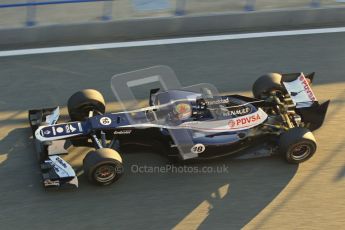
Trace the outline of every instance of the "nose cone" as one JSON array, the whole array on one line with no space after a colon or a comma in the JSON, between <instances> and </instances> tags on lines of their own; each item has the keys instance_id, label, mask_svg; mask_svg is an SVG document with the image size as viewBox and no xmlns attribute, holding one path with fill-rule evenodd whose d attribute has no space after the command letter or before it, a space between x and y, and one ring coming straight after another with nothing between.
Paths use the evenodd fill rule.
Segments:
<instances>
[{"instance_id":1,"label":"nose cone","mask_svg":"<svg viewBox=\"0 0 345 230\"><path fill-rule=\"evenodd\" d=\"M40 132L41 132L41 129L39 128L35 131L34 136L35 138L39 140L43 137L42 136Z\"/></svg>"}]
</instances>

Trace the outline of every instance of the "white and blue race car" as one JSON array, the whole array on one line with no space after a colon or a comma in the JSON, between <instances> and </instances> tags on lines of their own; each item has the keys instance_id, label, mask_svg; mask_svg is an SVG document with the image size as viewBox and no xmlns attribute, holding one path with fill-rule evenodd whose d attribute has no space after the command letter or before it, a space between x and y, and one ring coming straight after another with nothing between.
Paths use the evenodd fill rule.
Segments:
<instances>
[{"instance_id":1,"label":"white and blue race car","mask_svg":"<svg viewBox=\"0 0 345 230\"><path fill-rule=\"evenodd\" d=\"M77 177L72 167L58 155L67 153L68 145L81 146L90 146L96 148L85 156L83 163L84 173L91 182L100 185L109 185L116 181L123 173L123 163L120 152L126 152L126 149L148 147L165 155L172 161L204 160L226 156L239 158L251 152L242 150L256 148L264 143L271 148L266 155L281 154L287 162L297 164L308 160L316 151L317 144L312 132L322 126L330 102L319 103L310 86L313 80L314 73L305 75L301 73L285 74L271 73L258 78L252 87L253 97L238 95L221 95L209 85L205 84L184 88L175 86L159 88L151 89L147 107L130 110L126 107L123 112L105 113L106 104L101 93L92 89L79 91L70 97L67 104L70 122L58 123L59 108L48 108L29 111L29 119L35 141L43 177L44 187L78 187ZM121 89L153 80L161 81L165 72L172 72L168 67L158 66L141 71L130 72L133 75L122 75L112 79L112 87L116 96L124 104ZM144 78L134 80L133 76L140 76Z\"/></svg>"}]
</instances>

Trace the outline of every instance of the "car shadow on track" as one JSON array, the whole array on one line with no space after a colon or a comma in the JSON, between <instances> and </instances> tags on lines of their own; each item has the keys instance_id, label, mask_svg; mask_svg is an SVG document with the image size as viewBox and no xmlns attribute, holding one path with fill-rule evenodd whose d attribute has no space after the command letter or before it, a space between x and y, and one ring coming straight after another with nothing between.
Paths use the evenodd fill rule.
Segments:
<instances>
[{"instance_id":1,"label":"car shadow on track","mask_svg":"<svg viewBox=\"0 0 345 230\"><path fill-rule=\"evenodd\" d=\"M11 130L5 137L1 139L0 144L0 156L3 158L0 162L0 175L8 178L9 175L16 178L20 172L23 172L19 181L27 177L30 178L34 178L26 173L22 171L29 169L28 166L37 166L34 168L30 169L30 171L35 171L36 175L38 171L37 161L34 154L32 142L29 137L31 134L31 130L28 128L17 128ZM9 174L9 173L17 172L14 174ZM17 182L16 180L11 182Z\"/></svg>"},{"instance_id":2,"label":"car shadow on track","mask_svg":"<svg viewBox=\"0 0 345 230\"><path fill-rule=\"evenodd\" d=\"M238 229L242 228L247 224L271 202L272 202L279 193L286 187L297 171L298 166L286 164L280 157L272 157L267 158L248 160L234 161L230 163L231 173L228 183L229 187L227 195L222 197L218 195L215 197L211 195L207 199L211 205L210 206L209 215L200 224L200 229L210 229L215 226L220 229Z\"/></svg>"},{"instance_id":3,"label":"car shadow on track","mask_svg":"<svg viewBox=\"0 0 345 230\"><path fill-rule=\"evenodd\" d=\"M0 146L1 153L7 153L7 159L0 164L0 176L2 184L0 189L1 201L0 220L4 228L51 229L60 229L60 225L67 229L115 229L140 229L144 228L153 229L194 229L198 227L202 229L209 229L215 226L219 229L236 229L244 227L282 191L294 176L298 167L294 165L287 164L279 157L245 160L235 160L225 159L186 165L190 167L197 167L197 172L178 169L163 172L159 170L167 167L167 160L160 155L152 153L141 153L123 154L125 165L125 174L118 182L108 187L99 187L89 184L83 175L79 176L80 186L78 190L70 192L58 191L46 193L40 184L40 176L29 128L18 128L10 131L6 137L1 140ZM71 152L72 157L76 158L76 162L81 162L86 149ZM154 167L160 167L154 172L138 172L139 166ZM204 166L213 172L199 172Z\"/></svg>"},{"instance_id":4,"label":"car shadow on track","mask_svg":"<svg viewBox=\"0 0 345 230\"><path fill-rule=\"evenodd\" d=\"M10 202L11 198L14 198L14 191L20 193L34 190L38 187L42 188L40 180L40 172L33 144L31 137L31 130L26 127L24 128L18 128L10 130L9 133L0 140L0 179L1 183L0 190L0 195L2 195L2 201ZM9 200L6 200L5 196L9 195ZM0 200L0 206L2 206Z\"/></svg>"},{"instance_id":5,"label":"car shadow on track","mask_svg":"<svg viewBox=\"0 0 345 230\"><path fill-rule=\"evenodd\" d=\"M161 170L167 170L166 159L151 153L123 154L125 165L125 175L109 189L109 193L96 188L98 192L110 194L109 202L121 209L121 212L114 215L118 229L139 229L143 226L148 226L152 229L194 229L198 227L202 229L214 229L214 225L219 229L238 229L243 227L247 224L275 198L287 185L296 173L298 166L286 164L280 157L271 157L259 159L243 160L236 160L224 159L208 162L189 164L183 169L184 165L179 165L167 172ZM200 172L204 168L212 172ZM196 173L191 168L197 168ZM143 167L147 167L145 173ZM83 179L82 184L87 183ZM142 171L138 172L141 166Z\"/></svg>"}]
</instances>

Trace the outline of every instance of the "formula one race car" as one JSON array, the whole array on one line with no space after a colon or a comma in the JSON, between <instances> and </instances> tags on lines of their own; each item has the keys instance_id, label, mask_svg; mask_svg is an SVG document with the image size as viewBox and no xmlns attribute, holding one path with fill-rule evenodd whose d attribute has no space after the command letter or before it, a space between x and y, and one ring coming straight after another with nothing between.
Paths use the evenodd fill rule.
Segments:
<instances>
[{"instance_id":1,"label":"formula one race car","mask_svg":"<svg viewBox=\"0 0 345 230\"><path fill-rule=\"evenodd\" d=\"M67 104L69 115L71 121L66 123L57 123L59 115L59 108L48 108L29 111L29 118L37 150L45 187L78 187L78 181L74 169L58 155L66 154L68 145L81 146L91 146L96 149L89 152L83 160L84 173L90 182L100 185L109 185L116 181L123 172L123 163L120 153L129 146L149 146L163 154L172 160L189 161L193 159L207 159L225 156L241 157L249 152L241 150L252 148L264 143L271 147L268 156L276 153L284 156L287 162L297 164L303 162L312 157L316 150L316 141L311 131L319 128L323 123L329 102L319 104L310 86L313 80L314 73L305 75L301 73L286 74L270 73L257 79L252 88L254 98L238 95L220 95L213 85L205 84L182 88L173 77L173 71L164 65L118 75L112 77L112 88L124 111L115 113L105 113L105 104L103 96L96 90L88 89L77 92L70 97ZM124 104L138 105L127 89L136 86L149 83L153 81L159 81L163 87L150 90L149 107L129 110Z\"/></svg>"}]
</instances>

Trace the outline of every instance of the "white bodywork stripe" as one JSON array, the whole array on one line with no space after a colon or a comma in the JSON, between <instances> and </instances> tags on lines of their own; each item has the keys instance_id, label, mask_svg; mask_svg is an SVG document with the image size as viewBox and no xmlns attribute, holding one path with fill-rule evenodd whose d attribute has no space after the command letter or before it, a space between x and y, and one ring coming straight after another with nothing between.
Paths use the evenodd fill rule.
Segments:
<instances>
[{"instance_id":1,"label":"white bodywork stripe","mask_svg":"<svg viewBox=\"0 0 345 230\"><path fill-rule=\"evenodd\" d=\"M48 126L41 126L35 131L35 135L36 139L42 142L44 141L48 141L59 140L75 136L81 135L81 133L70 134L62 136L58 136L46 138L46 137L41 136L40 131L44 128Z\"/></svg>"},{"instance_id":2,"label":"white bodywork stripe","mask_svg":"<svg viewBox=\"0 0 345 230\"><path fill-rule=\"evenodd\" d=\"M227 132L243 130L251 128L256 126L262 123L267 119L268 116L260 107L257 112L243 116L241 116L236 118L220 120L213 121L193 122L187 122L180 124L182 125L174 126L164 125L148 123L128 125L119 127L120 128L131 128L129 127L138 128L147 128L152 127L170 129L187 129L200 131L205 132L210 132L214 133L221 132Z\"/></svg>"}]
</instances>

